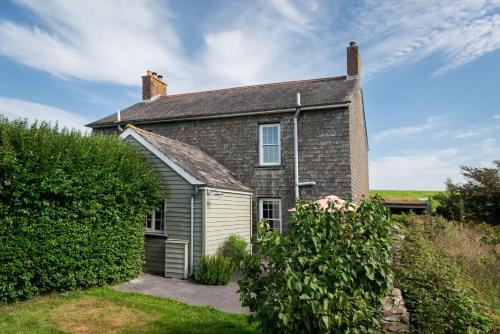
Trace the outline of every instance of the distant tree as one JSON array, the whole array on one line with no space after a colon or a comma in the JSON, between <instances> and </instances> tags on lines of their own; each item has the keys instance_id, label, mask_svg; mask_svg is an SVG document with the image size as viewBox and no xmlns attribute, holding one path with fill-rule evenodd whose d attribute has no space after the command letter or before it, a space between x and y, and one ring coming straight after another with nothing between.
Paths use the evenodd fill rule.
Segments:
<instances>
[{"instance_id":1,"label":"distant tree","mask_svg":"<svg viewBox=\"0 0 500 334\"><path fill-rule=\"evenodd\" d=\"M449 178L446 182L447 192L434 197L441 204L437 207L436 212L449 219L460 221L469 221L486 222L493 225L500 225L500 161L493 161L493 168L470 167L464 166L461 167L462 173L466 180L464 184L454 184Z\"/></svg>"}]
</instances>

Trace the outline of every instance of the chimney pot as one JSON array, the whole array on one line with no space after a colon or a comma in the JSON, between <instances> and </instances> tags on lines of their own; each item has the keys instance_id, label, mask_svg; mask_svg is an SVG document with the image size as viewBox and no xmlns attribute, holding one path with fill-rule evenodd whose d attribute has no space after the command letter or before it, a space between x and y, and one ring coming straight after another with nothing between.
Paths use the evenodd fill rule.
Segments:
<instances>
[{"instance_id":1,"label":"chimney pot","mask_svg":"<svg viewBox=\"0 0 500 334\"><path fill-rule=\"evenodd\" d=\"M143 100L149 100L156 96L167 96L167 83L162 80L164 76L156 74L158 73L153 71L148 70L145 76L142 76L142 90Z\"/></svg>"},{"instance_id":2,"label":"chimney pot","mask_svg":"<svg viewBox=\"0 0 500 334\"><path fill-rule=\"evenodd\" d=\"M360 57L359 48L356 42L352 40L347 48L347 78L349 79L353 79L360 78L361 70L361 61Z\"/></svg>"}]
</instances>

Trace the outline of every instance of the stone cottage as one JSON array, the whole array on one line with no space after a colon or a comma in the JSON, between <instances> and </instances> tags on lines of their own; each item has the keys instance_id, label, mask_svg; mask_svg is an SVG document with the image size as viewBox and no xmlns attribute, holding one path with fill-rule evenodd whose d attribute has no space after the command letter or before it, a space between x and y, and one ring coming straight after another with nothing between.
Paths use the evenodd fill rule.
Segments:
<instances>
[{"instance_id":1,"label":"stone cottage","mask_svg":"<svg viewBox=\"0 0 500 334\"><path fill-rule=\"evenodd\" d=\"M149 70L142 78L142 89L143 101L87 125L96 133L110 134L121 133L129 123L141 131L183 143L199 150L222 166L246 190L241 193L251 192L249 224L254 226L259 219L266 219L275 230L282 232L287 230L288 209L293 207L297 198L315 199L327 195L351 196L355 201L368 195L368 146L362 89L360 85L360 73L361 67L359 49L355 42L351 42L347 48L347 74L342 76L265 84L180 94L168 94L167 83L162 76ZM182 170L190 170L188 158L179 165ZM170 235L168 218L165 222L164 234ZM164 211L169 210L168 193ZM236 217L221 218L230 221Z\"/></svg>"}]
</instances>

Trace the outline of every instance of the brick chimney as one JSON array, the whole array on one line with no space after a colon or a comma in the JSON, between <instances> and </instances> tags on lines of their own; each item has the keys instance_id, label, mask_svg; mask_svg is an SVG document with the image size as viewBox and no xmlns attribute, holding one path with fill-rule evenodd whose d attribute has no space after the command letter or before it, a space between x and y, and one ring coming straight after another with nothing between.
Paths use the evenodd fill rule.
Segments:
<instances>
[{"instance_id":1,"label":"brick chimney","mask_svg":"<svg viewBox=\"0 0 500 334\"><path fill-rule=\"evenodd\" d=\"M156 96L167 96L167 83L163 81L163 76L159 75L155 72L148 70L146 75L142 77L142 90L143 100L149 100Z\"/></svg>"},{"instance_id":2,"label":"brick chimney","mask_svg":"<svg viewBox=\"0 0 500 334\"><path fill-rule=\"evenodd\" d=\"M347 48L347 78L350 79L355 79L360 78L361 70L361 61L360 56L359 49L356 42L352 40Z\"/></svg>"}]
</instances>

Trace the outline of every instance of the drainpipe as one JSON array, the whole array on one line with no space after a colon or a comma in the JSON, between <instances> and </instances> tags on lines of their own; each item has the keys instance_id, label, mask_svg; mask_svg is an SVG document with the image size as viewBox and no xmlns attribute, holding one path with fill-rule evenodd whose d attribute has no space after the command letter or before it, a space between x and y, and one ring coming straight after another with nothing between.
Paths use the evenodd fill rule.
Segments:
<instances>
[{"instance_id":1,"label":"drainpipe","mask_svg":"<svg viewBox=\"0 0 500 334\"><path fill-rule=\"evenodd\" d=\"M117 117L118 129L119 131L123 131L123 129L120 124L121 120L121 110L118 110L117 113Z\"/></svg>"},{"instance_id":2,"label":"drainpipe","mask_svg":"<svg viewBox=\"0 0 500 334\"><path fill-rule=\"evenodd\" d=\"M198 190L198 186L195 186L194 194L191 196L190 209L190 248L189 250L190 254L189 259L190 257L189 268L189 275L193 275L193 262L194 264L193 254L194 244L193 246L194 238L194 198L195 194L197 194Z\"/></svg>"},{"instance_id":3,"label":"drainpipe","mask_svg":"<svg viewBox=\"0 0 500 334\"><path fill-rule=\"evenodd\" d=\"M297 93L296 100L296 111L294 117L294 160L295 182L295 198L297 202L299 198L299 181L298 158L298 118L300 114L301 108L301 98L300 93Z\"/></svg>"}]
</instances>

